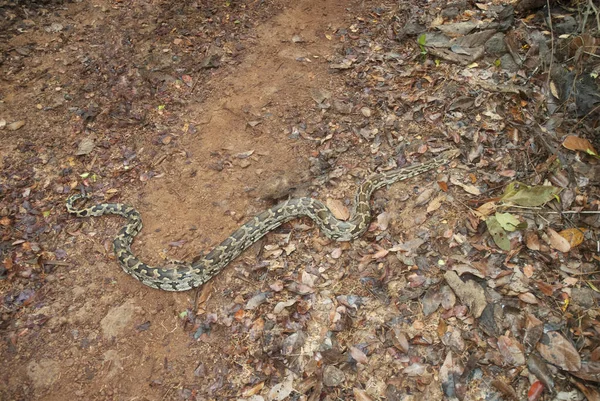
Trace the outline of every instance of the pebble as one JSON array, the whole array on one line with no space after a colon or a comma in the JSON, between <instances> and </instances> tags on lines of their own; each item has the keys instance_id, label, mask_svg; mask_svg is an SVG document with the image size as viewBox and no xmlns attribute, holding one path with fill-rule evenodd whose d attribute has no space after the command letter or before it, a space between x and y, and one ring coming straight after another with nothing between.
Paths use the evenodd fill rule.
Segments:
<instances>
[{"instance_id":1,"label":"pebble","mask_svg":"<svg viewBox=\"0 0 600 401\"><path fill-rule=\"evenodd\" d=\"M325 367L323 374L323 383L327 386L332 387L337 386L344 382L345 378L345 374L339 369L331 365Z\"/></svg>"}]
</instances>

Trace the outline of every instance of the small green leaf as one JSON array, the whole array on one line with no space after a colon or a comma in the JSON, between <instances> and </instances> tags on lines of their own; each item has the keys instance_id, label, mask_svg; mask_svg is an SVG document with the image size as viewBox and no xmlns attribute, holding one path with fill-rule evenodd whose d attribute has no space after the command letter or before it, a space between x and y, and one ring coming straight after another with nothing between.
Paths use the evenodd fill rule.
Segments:
<instances>
[{"instance_id":1,"label":"small green leaf","mask_svg":"<svg viewBox=\"0 0 600 401\"><path fill-rule=\"evenodd\" d=\"M531 207L540 206L548 202L553 199L558 199L557 195L561 192L561 188L550 186L541 186L527 187L520 183L511 183L506 189L504 194L501 199L502 201L520 206Z\"/></svg>"},{"instance_id":2,"label":"small green leaf","mask_svg":"<svg viewBox=\"0 0 600 401\"><path fill-rule=\"evenodd\" d=\"M159 111L161 111L165 109L165 105L159 105L158 108Z\"/></svg>"},{"instance_id":3,"label":"small green leaf","mask_svg":"<svg viewBox=\"0 0 600 401\"><path fill-rule=\"evenodd\" d=\"M426 34L424 33L420 35L419 36L417 41L420 46L425 46L426 44Z\"/></svg>"},{"instance_id":4,"label":"small green leaf","mask_svg":"<svg viewBox=\"0 0 600 401\"><path fill-rule=\"evenodd\" d=\"M517 230L520 223L519 219L515 216L509 213L498 213L498 211L495 215L497 221L504 230L511 232Z\"/></svg>"},{"instance_id":5,"label":"small green leaf","mask_svg":"<svg viewBox=\"0 0 600 401\"><path fill-rule=\"evenodd\" d=\"M502 227L498 221L495 216L490 216L486 221L486 225L488 230L497 246L501 249L506 251L510 251L510 240L508 239L506 231Z\"/></svg>"},{"instance_id":6,"label":"small green leaf","mask_svg":"<svg viewBox=\"0 0 600 401\"><path fill-rule=\"evenodd\" d=\"M43 211L43 217L45 217L45 218L50 216L51 212L52 211L47 210L49 211Z\"/></svg>"},{"instance_id":7,"label":"small green leaf","mask_svg":"<svg viewBox=\"0 0 600 401\"><path fill-rule=\"evenodd\" d=\"M80 177L84 179L88 178L90 174L89 172L86 172L81 174L80 173Z\"/></svg>"}]
</instances>

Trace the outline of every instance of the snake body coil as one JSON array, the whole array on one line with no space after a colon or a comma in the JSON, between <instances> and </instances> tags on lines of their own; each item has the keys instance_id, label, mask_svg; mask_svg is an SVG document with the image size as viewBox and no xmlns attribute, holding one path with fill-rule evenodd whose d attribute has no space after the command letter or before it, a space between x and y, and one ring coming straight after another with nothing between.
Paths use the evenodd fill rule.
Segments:
<instances>
[{"instance_id":1,"label":"snake body coil","mask_svg":"<svg viewBox=\"0 0 600 401\"><path fill-rule=\"evenodd\" d=\"M301 216L307 216L315 222L325 236L338 241L349 241L362 235L368 227L370 220L370 197L375 190L399 181L408 179L448 163L453 158L458 155L458 151L450 150L426 163L383 173L373 175L358 188L350 218L346 221L338 220L322 202L312 198L298 198L287 200L258 214L235 231L206 255L193 263L175 262L172 268L149 266L138 259L130 250L134 237L142 230L142 221L140 213L132 207L124 204L110 203L100 204L79 210L73 205L77 200L85 197L79 194L70 197L66 202L67 211L79 217L101 216L107 214L114 214L127 218L127 223L119 232L113 242L113 248L123 270L149 287L169 291L186 291L206 283L246 249L265 235L285 222Z\"/></svg>"}]
</instances>

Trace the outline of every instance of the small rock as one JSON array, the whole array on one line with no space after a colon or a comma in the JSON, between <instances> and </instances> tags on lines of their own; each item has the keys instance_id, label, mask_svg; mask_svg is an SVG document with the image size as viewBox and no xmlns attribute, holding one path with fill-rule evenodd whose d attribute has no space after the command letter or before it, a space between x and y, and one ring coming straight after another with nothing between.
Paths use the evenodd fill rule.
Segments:
<instances>
[{"instance_id":1,"label":"small rock","mask_svg":"<svg viewBox=\"0 0 600 401\"><path fill-rule=\"evenodd\" d=\"M459 9L456 7L445 7L441 12L441 16L448 19L452 19L459 15Z\"/></svg>"},{"instance_id":2,"label":"small rock","mask_svg":"<svg viewBox=\"0 0 600 401\"><path fill-rule=\"evenodd\" d=\"M12 131L15 131L19 129L25 125L25 121L23 120L19 120L21 121L18 121L8 124L7 128Z\"/></svg>"},{"instance_id":3,"label":"small rock","mask_svg":"<svg viewBox=\"0 0 600 401\"><path fill-rule=\"evenodd\" d=\"M367 107L362 107L361 109L361 113L366 117L370 117L372 115L371 110Z\"/></svg>"},{"instance_id":4,"label":"small rock","mask_svg":"<svg viewBox=\"0 0 600 401\"><path fill-rule=\"evenodd\" d=\"M102 320L100 323L104 338L110 339L121 334L129 325L135 313L135 307L133 301L129 300L122 305L112 308Z\"/></svg>"},{"instance_id":5,"label":"small rock","mask_svg":"<svg viewBox=\"0 0 600 401\"><path fill-rule=\"evenodd\" d=\"M594 291L588 288L572 288L572 301L583 308L589 308L594 307L600 298Z\"/></svg>"},{"instance_id":6,"label":"small rock","mask_svg":"<svg viewBox=\"0 0 600 401\"><path fill-rule=\"evenodd\" d=\"M331 365L325 367L323 374L323 383L327 386L332 387L337 386L344 382L345 378L345 374L339 369Z\"/></svg>"},{"instance_id":7,"label":"small rock","mask_svg":"<svg viewBox=\"0 0 600 401\"><path fill-rule=\"evenodd\" d=\"M505 37L504 33L499 32L495 34L485 42L485 50L487 54L494 55L499 55L507 53L508 50L504 41L504 37Z\"/></svg>"},{"instance_id":8,"label":"small rock","mask_svg":"<svg viewBox=\"0 0 600 401\"><path fill-rule=\"evenodd\" d=\"M518 71L519 67L515 62L512 56L508 53L505 53L500 59L500 64L503 69L509 71L514 72Z\"/></svg>"},{"instance_id":9,"label":"small rock","mask_svg":"<svg viewBox=\"0 0 600 401\"><path fill-rule=\"evenodd\" d=\"M86 155L90 153L94 148L95 147L94 140L91 138L87 137L83 139L82 139L75 154L75 155L79 156L80 155Z\"/></svg>"},{"instance_id":10,"label":"small rock","mask_svg":"<svg viewBox=\"0 0 600 401\"><path fill-rule=\"evenodd\" d=\"M341 114L350 114L352 111L353 105L349 102L345 102L337 99L333 101L333 107L335 111Z\"/></svg>"}]
</instances>

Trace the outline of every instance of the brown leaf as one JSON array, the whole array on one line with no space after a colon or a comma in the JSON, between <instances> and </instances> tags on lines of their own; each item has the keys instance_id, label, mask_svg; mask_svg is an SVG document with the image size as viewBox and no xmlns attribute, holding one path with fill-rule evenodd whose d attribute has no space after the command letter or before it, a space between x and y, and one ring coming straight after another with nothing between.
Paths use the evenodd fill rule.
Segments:
<instances>
[{"instance_id":1,"label":"brown leaf","mask_svg":"<svg viewBox=\"0 0 600 401\"><path fill-rule=\"evenodd\" d=\"M525 241L527 248L531 250L538 251L540 250L540 246L539 239L538 235L533 231L527 231L525 235Z\"/></svg>"},{"instance_id":2,"label":"brown leaf","mask_svg":"<svg viewBox=\"0 0 600 401\"><path fill-rule=\"evenodd\" d=\"M553 392L555 386L552 374L545 361L541 358L535 353L531 353L527 361L527 367L532 374L549 389Z\"/></svg>"},{"instance_id":3,"label":"brown leaf","mask_svg":"<svg viewBox=\"0 0 600 401\"><path fill-rule=\"evenodd\" d=\"M577 151L583 151L589 154L594 155L598 155L598 154L590 142L586 139L571 135L566 138L565 139L562 144L566 149Z\"/></svg>"},{"instance_id":4,"label":"brown leaf","mask_svg":"<svg viewBox=\"0 0 600 401\"><path fill-rule=\"evenodd\" d=\"M575 385L585 396L588 401L600 401L600 392L592 387L591 386L587 386L583 383L580 382L572 379L571 381L575 384Z\"/></svg>"},{"instance_id":5,"label":"brown leaf","mask_svg":"<svg viewBox=\"0 0 600 401\"><path fill-rule=\"evenodd\" d=\"M501 380L497 379L491 382L491 385L497 389L504 394L507 398L508 399L517 400L519 399L517 395L515 390L508 384Z\"/></svg>"},{"instance_id":6,"label":"brown leaf","mask_svg":"<svg viewBox=\"0 0 600 401\"><path fill-rule=\"evenodd\" d=\"M482 287L474 281L470 280L463 282L454 271L448 271L443 275L448 284L464 304L470 307L471 312L475 318L480 317L487 304L484 291Z\"/></svg>"},{"instance_id":7,"label":"brown leaf","mask_svg":"<svg viewBox=\"0 0 600 401\"><path fill-rule=\"evenodd\" d=\"M539 302L535 296L535 295L530 292L525 292L527 293L523 293L519 294L518 298L522 301L529 304L538 304Z\"/></svg>"},{"instance_id":8,"label":"brown leaf","mask_svg":"<svg viewBox=\"0 0 600 401\"><path fill-rule=\"evenodd\" d=\"M561 236L567 240L571 248L573 248L579 245L583 242L584 238L584 233L588 230L585 228L571 228L569 229L565 229L558 233Z\"/></svg>"},{"instance_id":9,"label":"brown leaf","mask_svg":"<svg viewBox=\"0 0 600 401\"><path fill-rule=\"evenodd\" d=\"M573 372L581 369L581 359L575 347L564 337L559 332L551 331L544 334L541 340L537 345L537 349L540 353L542 357L552 364L556 365L565 370Z\"/></svg>"},{"instance_id":10,"label":"brown leaf","mask_svg":"<svg viewBox=\"0 0 600 401\"><path fill-rule=\"evenodd\" d=\"M548 241L551 247L555 249L565 253L570 251L571 247L568 241L551 228L547 228L546 232L548 236Z\"/></svg>"},{"instance_id":11,"label":"brown leaf","mask_svg":"<svg viewBox=\"0 0 600 401\"><path fill-rule=\"evenodd\" d=\"M525 332L523 340L523 343L526 347L527 351L530 351L534 349L541 337L543 333L543 322L533 315L528 313L526 316L525 327Z\"/></svg>"},{"instance_id":12,"label":"brown leaf","mask_svg":"<svg viewBox=\"0 0 600 401\"><path fill-rule=\"evenodd\" d=\"M368 363L368 359L365 353L357 347L351 346L350 349L350 354L354 360L358 362L363 364L367 364Z\"/></svg>"},{"instance_id":13,"label":"brown leaf","mask_svg":"<svg viewBox=\"0 0 600 401\"><path fill-rule=\"evenodd\" d=\"M328 198L326 201L326 205L330 210L333 215L340 220L348 220L350 213L348 209L341 201L336 199Z\"/></svg>"},{"instance_id":14,"label":"brown leaf","mask_svg":"<svg viewBox=\"0 0 600 401\"><path fill-rule=\"evenodd\" d=\"M600 383L600 361L582 361L580 370L576 372L572 372L573 375L585 380L592 381Z\"/></svg>"},{"instance_id":15,"label":"brown leaf","mask_svg":"<svg viewBox=\"0 0 600 401\"><path fill-rule=\"evenodd\" d=\"M433 188L429 188L425 190L416 198L415 203L417 206L421 206L428 202L432 195L434 191L434 189Z\"/></svg>"},{"instance_id":16,"label":"brown leaf","mask_svg":"<svg viewBox=\"0 0 600 401\"><path fill-rule=\"evenodd\" d=\"M522 347L519 343L512 339L507 336L500 336L497 341L498 349L501 353L505 361L509 364L513 366L520 366L525 364L525 358Z\"/></svg>"},{"instance_id":17,"label":"brown leaf","mask_svg":"<svg viewBox=\"0 0 600 401\"><path fill-rule=\"evenodd\" d=\"M355 388L353 388L353 392L354 398L356 401L372 401L372 398L367 395L366 391L361 389Z\"/></svg>"}]
</instances>

